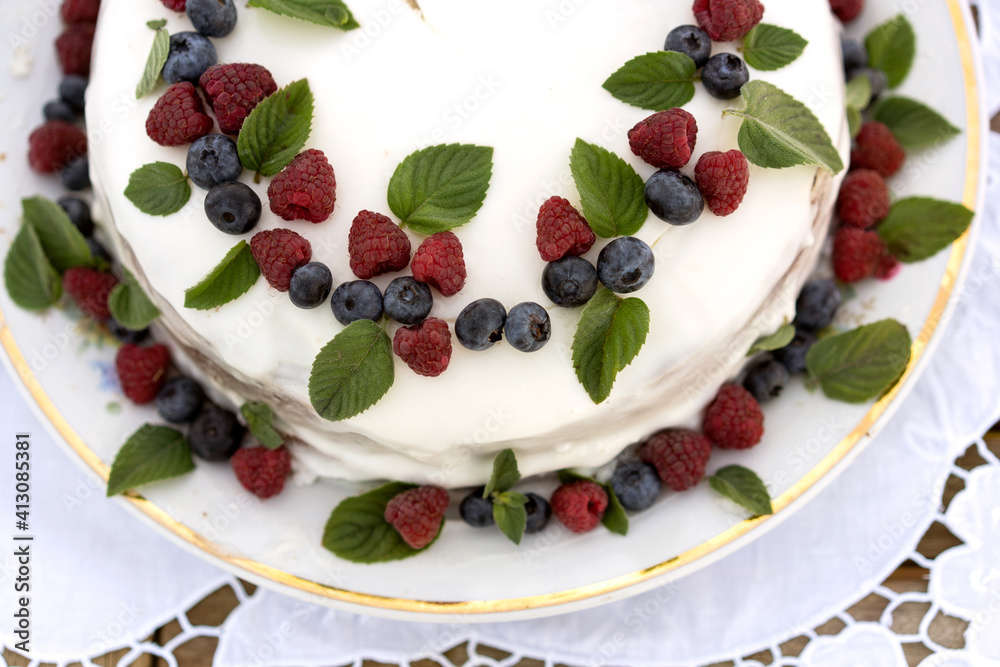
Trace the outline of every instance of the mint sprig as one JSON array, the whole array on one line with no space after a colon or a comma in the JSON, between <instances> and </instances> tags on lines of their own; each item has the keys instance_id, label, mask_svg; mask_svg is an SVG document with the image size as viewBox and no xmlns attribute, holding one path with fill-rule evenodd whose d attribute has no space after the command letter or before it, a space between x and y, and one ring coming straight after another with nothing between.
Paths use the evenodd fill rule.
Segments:
<instances>
[{"instance_id":1,"label":"mint sprig","mask_svg":"<svg viewBox=\"0 0 1000 667\"><path fill-rule=\"evenodd\" d=\"M62 283L59 275L46 256L35 229L26 223L21 228L14 240L6 257L4 267L5 286L12 301L25 310L43 310L57 303L62 293Z\"/></svg>"},{"instance_id":2,"label":"mint sprig","mask_svg":"<svg viewBox=\"0 0 1000 667\"><path fill-rule=\"evenodd\" d=\"M64 210L55 202L39 196L22 199L23 222L34 229L45 253L54 268L61 273L70 268L81 266L89 266L93 264L93 258L85 239L76 226L72 223Z\"/></svg>"},{"instance_id":3,"label":"mint sprig","mask_svg":"<svg viewBox=\"0 0 1000 667\"><path fill-rule=\"evenodd\" d=\"M897 201L892 206L888 215L877 227L877 233L887 245L891 254L906 263L917 262L935 255L965 233L974 218L974 212L963 205L924 197L912 197Z\"/></svg>"},{"instance_id":4,"label":"mint sprig","mask_svg":"<svg viewBox=\"0 0 1000 667\"><path fill-rule=\"evenodd\" d=\"M912 67L916 53L916 35L913 27L904 14L900 14L881 24L868 33L865 39L865 45L869 55L869 66L884 71L888 78L889 87L894 90L906 79Z\"/></svg>"},{"instance_id":5,"label":"mint sprig","mask_svg":"<svg viewBox=\"0 0 1000 667\"><path fill-rule=\"evenodd\" d=\"M633 235L641 228L648 216L648 209L644 197L644 182L633 167L612 152L578 138L571 153L570 163L571 171L580 196L583 216L596 234L604 238Z\"/></svg>"},{"instance_id":6,"label":"mint sprig","mask_svg":"<svg viewBox=\"0 0 1000 667\"><path fill-rule=\"evenodd\" d=\"M179 168L166 162L156 162L140 167L131 174L124 194L141 212L156 216L166 216L175 213L183 208L190 199L191 190L187 175Z\"/></svg>"},{"instance_id":7,"label":"mint sprig","mask_svg":"<svg viewBox=\"0 0 1000 667\"><path fill-rule=\"evenodd\" d=\"M152 46L146 62L143 75L136 89L136 98L140 99L151 92L156 86L160 80L161 72L170 52L169 31L165 29L166 20L146 23L155 32Z\"/></svg>"},{"instance_id":8,"label":"mint sprig","mask_svg":"<svg viewBox=\"0 0 1000 667\"><path fill-rule=\"evenodd\" d=\"M883 98L875 107L872 113L873 120L884 123L903 147L909 150L929 147L946 141L961 133L960 129L955 126L933 109L915 100L900 96Z\"/></svg>"},{"instance_id":9,"label":"mint sprig","mask_svg":"<svg viewBox=\"0 0 1000 667\"><path fill-rule=\"evenodd\" d=\"M599 404L608 398L618 373L633 361L644 344L649 330L650 316L648 306L640 299L635 297L621 299L608 289L600 289L583 310L572 345L574 367L579 380L595 404Z\"/></svg>"},{"instance_id":10,"label":"mint sprig","mask_svg":"<svg viewBox=\"0 0 1000 667\"><path fill-rule=\"evenodd\" d=\"M770 496L765 485L758 475L749 469L736 465L731 465L721 469L708 479L711 488L751 512L751 518L773 514L773 508Z\"/></svg>"},{"instance_id":11,"label":"mint sprig","mask_svg":"<svg viewBox=\"0 0 1000 667\"><path fill-rule=\"evenodd\" d=\"M260 277L261 273L250 247L245 241L241 240L232 248L218 265L196 285L185 291L185 307L201 310L208 310L221 306L234 300L249 291Z\"/></svg>"},{"instance_id":12,"label":"mint sprig","mask_svg":"<svg viewBox=\"0 0 1000 667\"><path fill-rule=\"evenodd\" d=\"M272 426L273 414L270 407L264 403L254 402L246 402L240 408L240 412L246 420L251 433L263 446L269 449L275 449L281 446L284 441L282 437Z\"/></svg>"},{"instance_id":13,"label":"mint sprig","mask_svg":"<svg viewBox=\"0 0 1000 667\"><path fill-rule=\"evenodd\" d=\"M288 16L323 26L331 27L346 31L358 28L359 24L345 3L341 0L251 0L247 3L247 7L255 7L267 10L277 14Z\"/></svg>"},{"instance_id":14,"label":"mint sprig","mask_svg":"<svg viewBox=\"0 0 1000 667\"><path fill-rule=\"evenodd\" d=\"M669 51L659 51L644 54L631 59L604 82L603 87L617 99L633 106L652 111L660 111L683 106L693 99L695 92L694 86L696 67L694 61L686 54Z\"/></svg>"},{"instance_id":15,"label":"mint sprig","mask_svg":"<svg viewBox=\"0 0 1000 667\"><path fill-rule=\"evenodd\" d=\"M760 337L753 345L746 355L749 357L759 352L772 351L784 348L792 342L795 338L796 330L794 325L787 322L772 334Z\"/></svg>"},{"instance_id":16,"label":"mint sprig","mask_svg":"<svg viewBox=\"0 0 1000 667\"><path fill-rule=\"evenodd\" d=\"M124 278L110 293L108 299L108 306L113 317L125 328L134 331L140 331L147 328L161 313L145 293L132 274L126 269L124 273Z\"/></svg>"},{"instance_id":17,"label":"mint sprig","mask_svg":"<svg viewBox=\"0 0 1000 667\"><path fill-rule=\"evenodd\" d=\"M525 507L529 499L524 495L510 490L521 478L514 452L510 449L504 449L494 457L492 473L484 489L483 498L490 500L492 504L494 521L503 534L516 544L520 544L527 523L527 513Z\"/></svg>"},{"instance_id":18,"label":"mint sprig","mask_svg":"<svg viewBox=\"0 0 1000 667\"><path fill-rule=\"evenodd\" d=\"M608 499L608 504L600 522L611 532L623 536L627 535L629 527L629 519L627 513L610 483L604 484L591 477L584 476L571 469L563 469L558 472L558 478L561 484L566 484L582 480L590 481L602 487L606 492Z\"/></svg>"},{"instance_id":19,"label":"mint sprig","mask_svg":"<svg viewBox=\"0 0 1000 667\"><path fill-rule=\"evenodd\" d=\"M846 84L846 104L847 116L851 138L856 137L862 127L863 121L862 113L871 103L872 92L871 81L867 75L857 75Z\"/></svg>"},{"instance_id":20,"label":"mint sprig","mask_svg":"<svg viewBox=\"0 0 1000 667\"><path fill-rule=\"evenodd\" d=\"M906 327L897 321L887 319L842 333L820 339L806 354L806 363L810 386L819 385L827 397L850 403L862 403L880 396L898 381L910 361L912 341Z\"/></svg>"},{"instance_id":21,"label":"mint sprig","mask_svg":"<svg viewBox=\"0 0 1000 667\"><path fill-rule=\"evenodd\" d=\"M311 132L314 110L314 98L307 80L303 79L294 82L276 92L259 103L246 119L237 139L237 148L240 161L246 169L256 172L258 181L260 176L270 177L277 174L292 161L305 145Z\"/></svg>"},{"instance_id":22,"label":"mint sprig","mask_svg":"<svg viewBox=\"0 0 1000 667\"><path fill-rule=\"evenodd\" d=\"M108 497L145 484L175 477L191 471L194 467L189 444L181 432L171 428L146 424L134 433L126 442L117 454L110 470L107 491Z\"/></svg>"},{"instance_id":23,"label":"mint sprig","mask_svg":"<svg viewBox=\"0 0 1000 667\"><path fill-rule=\"evenodd\" d=\"M314 361L309 381L309 394L312 407L324 418L331 421L339 421L361 414L379 401L388 392L394 381L394 368L391 342L383 327L371 320L363 319L350 324L322 348Z\"/></svg>"},{"instance_id":24,"label":"mint sprig","mask_svg":"<svg viewBox=\"0 0 1000 667\"><path fill-rule=\"evenodd\" d=\"M768 24L758 24L744 37L743 53L745 61L749 66L761 71L774 71L789 65L799 58L809 42L793 30Z\"/></svg>"}]
</instances>

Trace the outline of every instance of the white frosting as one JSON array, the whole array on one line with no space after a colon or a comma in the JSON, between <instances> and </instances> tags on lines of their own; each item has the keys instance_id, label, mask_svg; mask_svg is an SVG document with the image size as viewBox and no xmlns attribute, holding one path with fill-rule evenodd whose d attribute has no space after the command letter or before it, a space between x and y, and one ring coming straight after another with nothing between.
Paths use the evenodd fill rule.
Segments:
<instances>
[{"instance_id":1,"label":"white frosting","mask_svg":"<svg viewBox=\"0 0 1000 667\"><path fill-rule=\"evenodd\" d=\"M534 300L550 308L554 331L549 345L534 354L522 354L504 343L484 352L471 352L456 344L448 372L437 378L420 378L396 360L396 380L388 395L365 414L340 423L325 422L309 408L307 381L314 356L341 329L327 306L301 311L261 280L245 297L209 313L183 308L184 291L202 278L239 239L219 232L204 217L204 191L195 188L190 203L180 213L163 219L140 213L122 194L132 170L154 160L183 165L187 148L161 148L144 135L144 120L157 95L134 101L152 34L143 26L164 13L146 2L104 0L88 103L92 177L114 224L109 231L125 264L134 269L164 312L163 326L206 360L225 368L236 383L220 377L216 387L235 401L268 398L281 418L281 426L309 444L295 447L298 473L352 479L391 478L453 486L483 482L494 452L512 446L526 475L570 466L600 466L634 441L663 426L691 424L720 383L737 372L752 341L794 315L794 296L819 247L813 229L818 204L811 200L816 168L751 169L750 191L740 210L725 219L706 212L699 221L687 227L671 227L652 216L637 235L655 248L657 273L638 295L650 306L650 338L632 366L622 370L609 400L595 406L576 379L569 351L579 312L552 307L539 286L543 263L534 247L534 220L539 204L553 193L580 202L568 170L569 151L577 137L608 147L631 163L645 179L654 170L629 152L626 131L649 113L616 100L600 87L605 78L634 55L659 48L673 26L694 22L689 3L672 0L511 0L500 7L480 0L420 0L422 15L401 0L350 0L362 29L347 34L241 6L238 27L228 38L215 40L220 60L266 65L280 86L307 77L316 98L311 146L326 152L337 174L337 209L326 223L284 222L266 210L266 183L254 186L264 201L266 214L256 230L286 226L308 237L315 259L329 265L338 282L352 279L345 247L351 220L363 208L389 214L385 188L395 167L408 153L430 144L460 142L494 146L494 175L485 204L473 222L456 230L464 246L469 275L465 290L450 299L436 294L433 315L451 322L467 303L489 295L508 306ZM810 42L799 61L777 72L752 72L809 105L833 137L845 146L843 82L837 31L825 0L768 0L764 21L794 29ZM702 152L735 148L740 120L721 111L740 104L713 100L700 87L687 109L697 118L700 133L688 173ZM775 291L799 253L806 249L792 282ZM190 30L186 17L170 14L167 29ZM605 240L586 255L594 262ZM383 288L394 275L375 280Z\"/></svg>"}]
</instances>

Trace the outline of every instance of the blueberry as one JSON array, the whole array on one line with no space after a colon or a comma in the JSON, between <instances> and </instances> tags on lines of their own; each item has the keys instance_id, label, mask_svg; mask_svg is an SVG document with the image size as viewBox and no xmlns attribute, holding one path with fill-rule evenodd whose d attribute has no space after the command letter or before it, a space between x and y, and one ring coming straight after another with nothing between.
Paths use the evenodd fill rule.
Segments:
<instances>
[{"instance_id":1,"label":"blueberry","mask_svg":"<svg viewBox=\"0 0 1000 667\"><path fill-rule=\"evenodd\" d=\"M632 461L619 464L614 470L610 483L612 489L620 502L625 509L638 511L647 509L654 504L661 491L662 483L655 468L647 463L636 461Z\"/></svg>"},{"instance_id":2,"label":"blueberry","mask_svg":"<svg viewBox=\"0 0 1000 667\"><path fill-rule=\"evenodd\" d=\"M744 379L743 385L758 402L763 404L778 396L789 381L789 372L783 364L773 359L757 363L747 373Z\"/></svg>"},{"instance_id":3,"label":"blueberry","mask_svg":"<svg viewBox=\"0 0 1000 667\"><path fill-rule=\"evenodd\" d=\"M677 171L671 170L660 170L650 176L645 185L645 201L652 212L659 218L673 225L687 225L697 220L702 214L705 206L703 197L694 181Z\"/></svg>"},{"instance_id":4,"label":"blueberry","mask_svg":"<svg viewBox=\"0 0 1000 667\"><path fill-rule=\"evenodd\" d=\"M886 92L889 84L887 74L883 71L879 69L867 67L863 67L850 71L847 76L848 82L858 76L867 76L870 82L872 95L871 100L873 102Z\"/></svg>"},{"instance_id":5,"label":"blueberry","mask_svg":"<svg viewBox=\"0 0 1000 667\"><path fill-rule=\"evenodd\" d=\"M468 525L478 528L494 525L495 521L493 514L493 504L491 500L483 497L485 487L479 487L473 491L463 499L460 505L460 513L461 517Z\"/></svg>"},{"instance_id":6,"label":"blueberry","mask_svg":"<svg viewBox=\"0 0 1000 667\"><path fill-rule=\"evenodd\" d=\"M331 293L333 284L333 278L330 270L326 265L319 262L311 262L296 269L293 273L290 281L289 298L295 306L305 309L315 308L324 303Z\"/></svg>"},{"instance_id":7,"label":"blueberry","mask_svg":"<svg viewBox=\"0 0 1000 667\"><path fill-rule=\"evenodd\" d=\"M703 67L711 57L712 41L708 34L695 25L683 25L671 31L666 38L665 50L679 52L687 55L694 61L697 68Z\"/></svg>"},{"instance_id":8,"label":"blueberry","mask_svg":"<svg viewBox=\"0 0 1000 667\"><path fill-rule=\"evenodd\" d=\"M97 261L98 268L110 266L111 261L111 256L106 248L92 237L87 237L86 242L93 258Z\"/></svg>"},{"instance_id":9,"label":"blueberry","mask_svg":"<svg viewBox=\"0 0 1000 667\"><path fill-rule=\"evenodd\" d=\"M841 294L834 280L815 280L806 284L802 289L797 299L795 323L805 329L813 331L818 331L828 326L833 320L841 304Z\"/></svg>"},{"instance_id":10,"label":"blueberry","mask_svg":"<svg viewBox=\"0 0 1000 667\"><path fill-rule=\"evenodd\" d=\"M433 305L433 299L431 291L428 285L409 276L405 276L394 279L386 288L383 300L384 312L392 319L404 325L414 325L425 319L429 314Z\"/></svg>"},{"instance_id":11,"label":"blueberry","mask_svg":"<svg viewBox=\"0 0 1000 667\"><path fill-rule=\"evenodd\" d=\"M262 213L262 206L260 198L253 189L246 185L237 181L229 181L213 186L209 191L205 201L205 211L211 223L221 231L230 234L238 235L246 233L253 229L259 221Z\"/></svg>"},{"instance_id":12,"label":"blueberry","mask_svg":"<svg viewBox=\"0 0 1000 667\"><path fill-rule=\"evenodd\" d=\"M89 173L89 161L86 155L71 159L60 171L60 179L64 187L71 191L79 191L90 187L91 183Z\"/></svg>"},{"instance_id":13,"label":"blueberry","mask_svg":"<svg viewBox=\"0 0 1000 667\"><path fill-rule=\"evenodd\" d=\"M204 409L191 425L189 430L188 439L193 453L206 461L224 461L230 458L240 446L243 435L244 429L233 412L214 406L209 406Z\"/></svg>"},{"instance_id":14,"label":"blueberry","mask_svg":"<svg viewBox=\"0 0 1000 667\"><path fill-rule=\"evenodd\" d=\"M210 67L217 63L217 54L214 46L209 39L197 32L183 32L170 35L170 47L169 54L161 72L163 79L171 84L183 81L189 81L197 86L200 76Z\"/></svg>"},{"instance_id":15,"label":"blueberry","mask_svg":"<svg viewBox=\"0 0 1000 667\"><path fill-rule=\"evenodd\" d=\"M714 97L725 100L733 99L739 96L742 86L749 81L749 71L745 63L738 56L728 53L719 53L709 59L702 71L702 82L707 92Z\"/></svg>"},{"instance_id":16,"label":"blueberry","mask_svg":"<svg viewBox=\"0 0 1000 667\"><path fill-rule=\"evenodd\" d=\"M186 14L198 32L207 37L224 37L231 33L237 23L237 12L233 0L188 0L186 4Z\"/></svg>"},{"instance_id":17,"label":"blueberry","mask_svg":"<svg viewBox=\"0 0 1000 667\"><path fill-rule=\"evenodd\" d=\"M583 305L593 297L598 287L597 270L589 261L577 256L568 256L546 265L542 276L542 287L547 297L558 306L567 307L574 307Z\"/></svg>"},{"instance_id":18,"label":"blueberry","mask_svg":"<svg viewBox=\"0 0 1000 667\"><path fill-rule=\"evenodd\" d=\"M551 333L551 322L548 312L539 304L532 302L524 302L515 306L508 311L505 327L505 333L508 343L517 350L528 353L541 349L549 340Z\"/></svg>"},{"instance_id":19,"label":"blueberry","mask_svg":"<svg viewBox=\"0 0 1000 667\"><path fill-rule=\"evenodd\" d=\"M654 258L652 250L649 245L636 237L621 237L613 241L603 248L599 255L597 264L598 278L607 288L617 293L628 293L642 289L652 276L654 271Z\"/></svg>"},{"instance_id":20,"label":"blueberry","mask_svg":"<svg viewBox=\"0 0 1000 667\"><path fill-rule=\"evenodd\" d=\"M796 335L791 343L785 347L773 352L772 356L778 361L783 364L790 374L801 374L806 372L806 364L805 359L809 350L817 340L817 336L811 332L800 327L796 327Z\"/></svg>"},{"instance_id":21,"label":"blueberry","mask_svg":"<svg viewBox=\"0 0 1000 667\"><path fill-rule=\"evenodd\" d=\"M362 319L379 320L383 314L383 299L381 291L374 283L364 280L358 280L341 284L334 292L331 301L332 309L336 319L345 326L355 321Z\"/></svg>"},{"instance_id":22,"label":"blueberry","mask_svg":"<svg viewBox=\"0 0 1000 667\"><path fill-rule=\"evenodd\" d=\"M88 79L82 75L76 74L71 74L64 77L61 81L58 88L60 99L76 112L81 113L85 110L85 95L88 85Z\"/></svg>"},{"instance_id":23,"label":"blueberry","mask_svg":"<svg viewBox=\"0 0 1000 667\"><path fill-rule=\"evenodd\" d=\"M534 493L526 493L528 500L525 506L527 514L527 520L525 530L525 534L531 534L536 533L544 529L551 517L551 507L548 501L544 498Z\"/></svg>"},{"instance_id":24,"label":"blueberry","mask_svg":"<svg viewBox=\"0 0 1000 667\"><path fill-rule=\"evenodd\" d=\"M176 424L190 423L200 413L205 401L205 392L199 383L189 377L176 377L167 381L157 394L156 401L156 406L161 417L168 422Z\"/></svg>"},{"instance_id":25,"label":"blueberry","mask_svg":"<svg viewBox=\"0 0 1000 667\"><path fill-rule=\"evenodd\" d=\"M64 195L57 200L58 205L65 211L70 220L85 237L91 236L94 230L94 225L89 206L84 200L77 196L73 195Z\"/></svg>"},{"instance_id":26,"label":"blueberry","mask_svg":"<svg viewBox=\"0 0 1000 667\"><path fill-rule=\"evenodd\" d=\"M841 37L841 42L843 62L843 66L845 74L859 68L866 67L869 61L869 56L865 47L859 41L843 37Z\"/></svg>"},{"instance_id":27,"label":"blueberry","mask_svg":"<svg viewBox=\"0 0 1000 667\"><path fill-rule=\"evenodd\" d=\"M210 134L196 140L189 149L186 164L188 173L192 181L201 188L208 190L218 184L237 180L242 172L243 168L239 158L236 143L226 135L218 134Z\"/></svg>"},{"instance_id":28,"label":"blueberry","mask_svg":"<svg viewBox=\"0 0 1000 667\"><path fill-rule=\"evenodd\" d=\"M54 100L46 103L43 108L43 114L46 121L59 120L70 123L74 123L76 118L76 114L72 108L66 103L60 100Z\"/></svg>"},{"instance_id":29,"label":"blueberry","mask_svg":"<svg viewBox=\"0 0 1000 667\"><path fill-rule=\"evenodd\" d=\"M149 329L147 328L137 331L132 330L125 327L112 317L106 323L109 331L114 338L123 343L139 344L149 337Z\"/></svg>"},{"instance_id":30,"label":"blueberry","mask_svg":"<svg viewBox=\"0 0 1000 667\"><path fill-rule=\"evenodd\" d=\"M455 322L455 334L462 346L474 351L481 351L491 347L503 338L504 325L507 317L505 308L499 301L489 298L484 298L474 301L465 307L458 316Z\"/></svg>"}]
</instances>

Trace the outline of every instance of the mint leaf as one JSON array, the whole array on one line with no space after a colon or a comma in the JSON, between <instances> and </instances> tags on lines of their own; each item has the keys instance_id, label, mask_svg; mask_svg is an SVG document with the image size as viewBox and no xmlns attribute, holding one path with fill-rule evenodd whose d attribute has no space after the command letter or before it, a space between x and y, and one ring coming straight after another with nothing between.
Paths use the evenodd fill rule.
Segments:
<instances>
[{"instance_id":1,"label":"mint leaf","mask_svg":"<svg viewBox=\"0 0 1000 667\"><path fill-rule=\"evenodd\" d=\"M311 22L323 26L332 27L347 31L360 27L345 3L341 0L250 0L246 6L261 8L279 14Z\"/></svg>"},{"instance_id":2,"label":"mint leaf","mask_svg":"<svg viewBox=\"0 0 1000 667\"><path fill-rule=\"evenodd\" d=\"M888 215L875 230L888 246L890 253L903 262L910 263L929 258L948 246L967 230L974 216L974 212L962 205L923 197L912 197L895 202Z\"/></svg>"},{"instance_id":3,"label":"mint leaf","mask_svg":"<svg viewBox=\"0 0 1000 667\"><path fill-rule=\"evenodd\" d=\"M847 107L846 112L847 112L846 116L848 121L849 132L852 139L856 138L859 134L864 121L861 111L854 107Z\"/></svg>"},{"instance_id":4,"label":"mint leaf","mask_svg":"<svg viewBox=\"0 0 1000 667\"><path fill-rule=\"evenodd\" d=\"M487 498L494 493L502 493L507 491L521 479L515 455L512 449L505 449L496 455L493 462L493 467L491 476L485 487L483 497Z\"/></svg>"},{"instance_id":5,"label":"mint leaf","mask_svg":"<svg viewBox=\"0 0 1000 667\"><path fill-rule=\"evenodd\" d=\"M851 79L846 85L846 109L851 138L858 136L863 123L862 111L870 105L872 94L871 81L867 76L859 75Z\"/></svg>"},{"instance_id":6,"label":"mint leaf","mask_svg":"<svg viewBox=\"0 0 1000 667\"><path fill-rule=\"evenodd\" d=\"M263 403L255 402L246 402L240 408L240 412L246 420L251 434L265 447L269 449L276 449L284 443L282 436L272 427L273 415L269 406Z\"/></svg>"},{"instance_id":7,"label":"mint leaf","mask_svg":"<svg viewBox=\"0 0 1000 667\"><path fill-rule=\"evenodd\" d=\"M201 310L209 310L226 304L245 294L256 282L260 276L260 269L246 241L241 240L232 248L218 265L195 286L185 291L185 307Z\"/></svg>"},{"instance_id":8,"label":"mint leaf","mask_svg":"<svg viewBox=\"0 0 1000 667\"><path fill-rule=\"evenodd\" d=\"M141 331L160 315L159 311L144 292L131 273L126 269L124 273L124 280L117 285L111 292L108 299L108 305L111 313L118 322L127 329L134 331Z\"/></svg>"},{"instance_id":9,"label":"mint leaf","mask_svg":"<svg viewBox=\"0 0 1000 667\"><path fill-rule=\"evenodd\" d=\"M751 512L753 518L760 516L774 514L770 496L765 485L756 473L741 466L732 465L722 468L708 480L711 488Z\"/></svg>"},{"instance_id":10,"label":"mint leaf","mask_svg":"<svg viewBox=\"0 0 1000 667\"><path fill-rule=\"evenodd\" d=\"M155 31L159 30L167 25L167 19L159 19L157 20L151 20L146 23L147 27Z\"/></svg>"},{"instance_id":11,"label":"mint leaf","mask_svg":"<svg viewBox=\"0 0 1000 667\"><path fill-rule=\"evenodd\" d=\"M266 177L274 176L290 163L304 146L310 135L314 111L314 99L307 80L303 79L292 83L268 97L258 104L246 119L238 137L237 146L239 157L244 167Z\"/></svg>"},{"instance_id":12,"label":"mint leaf","mask_svg":"<svg viewBox=\"0 0 1000 667\"><path fill-rule=\"evenodd\" d=\"M621 101L640 108L655 111L660 111L685 105L694 97L695 91L694 83L696 67L694 61L686 54L669 51L658 51L641 55L629 61L607 79L602 87Z\"/></svg>"},{"instance_id":13,"label":"mint leaf","mask_svg":"<svg viewBox=\"0 0 1000 667\"><path fill-rule=\"evenodd\" d=\"M169 54L170 47L169 38L169 33L164 27L167 21L155 21L146 24L155 31L153 43L147 59L143 75L136 89L136 98L140 99L151 92L156 86L160 80L161 72Z\"/></svg>"},{"instance_id":14,"label":"mint leaf","mask_svg":"<svg viewBox=\"0 0 1000 667\"><path fill-rule=\"evenodd\" d=\"M632 362L645 342L648 333L650 320L649 309L643 301L635 297L622 299L609 290L601 289L590 301L584 309L572 345L574 366L579 380L595 404L601 403L609 396L618 373Z\"/></svg>"},{"instance_id":15,"label":"mint leaf","mask_svg":"<svg viewBox=\"0 0 1000 667\"><path fill-rule=\"evenodd\" d=\"M629 518L624 508L610 484L603 485L608 497L608 505L602 518L601 522L611 532L622 536L627 535L629 527Z\"/></svg>"},{"instance_id":16,"label":"mint leaf","mask_svg":"<svg viewBox=\"0 0 1000 667\"><path fill-rule=\"evenodd\" d=\"M748 351L747 356L749 357L759 352L768 351L772 351L784 348L794 340L796 332L794 324L786 323L775 332L773 334L759 338Z\"/></svg>"},{"instance_id":17,"label":"mint leaf","mask_svg":"<svg viewBox=\"0 0 1000 667\"><path fill-rule=\"evenodd\" d=\"M191 191L187 176L180 168L166 162L156 162L143 166L132 173L124 194L142 212L156 216L165 216L175 213L183 208L190 199Z\"/></svg>"},{"instance_id":18,"label":"mint leaf","mask_svg":"<svg viewBox=\"0 0 1000 667\"><path fill-rule=\"evenodd\" d=\"M81 266L89 266L93 264L93 258L85 239L60 206L51 200L38 196L22 199L23 221L34 229L45 253L55 269L61 273L70 268Z\"/></svg>"},{"instance_id":19,"label":"mint leaf","mask_svg":"<svg viewBox=\"0 0 1000 667\"><path fill-rule=\"evenodd\" d=\"M417 233L428 235L458 227L470 221L481 208L491 181L493 164L493 148L459 144L432 146L408 155L396 169L390 181L387 195L389 207L401 220L401 225L408 226Z\"/></svg>"},{"instance_id":20,"label":"mint leaf","mask_svg":"<svg viewBox=\"0 0 1000 667\"><path fill-rule=\"evenodd\" d=\"M883 99L875 107L872 114L874 120L886 124L904 148L909 150L931 146L948 140L962 132L934 110L915 100L905 97L897 96Z\"/></svg>"},{"instance_id":21,"label":"mint leaf","mask_svg":"<svg viewBox=\"0 0 1000 667\"><path fill-rule=\"evenodd\" d=\"M528 499L525 495L515 492L508 491L500 494L493 501L493 515L495 523L502 533L515 544L519 544L523 536L527 520L526 506Z\"/></svg>"},{"instance_id":22,"label":"mint leaf","mask_svg":"<svg viewBox=\"0 0 1000 667\"><path fill-rule=\"evenodd\" d=\"M898 380L910 361L911 349L911 338L905 326L895 320L887 319L849 331L820 339L807 353L806 364L811 383L820 385L824 393L830 398L851 403L862 403L883 394Z\"/></svg>"},{"instance_id":23,"label":"mint leaf","mask_svg":"<svg viewBox=\"0 0 1000 667\"><path fill-rule=\"evenodd\" d=\"M394 368L390 338L380 325L370 320L363 319L352 323L332 339L318 354L313 365L309 382L309 394L312 405L321 416L330 421L339 421L360 414L375 404L388 392L394 381Z\"/></svg>"},{"instance_id":24,"label":"mint leaf","mask_svg":"<svg viewBox=\"0 0 1000 667\"><path fill-rule=\"evenodd\" d=\"M178 476L193 470L194 466L189 444L181 432L171 428L146 424L129 437L117 454L111 468L108 481L107 496L110 497L142 485Z\"/></svg>"},{"instance_id":25,"label":"mint leaf","mask_svg":"<svg viewBox=\"0 0 1000 667\"><path fill-rule=\"evenodd\" d=\"M865 38L865 45L869 55L869 66L883 70L887 75L890 88L896 88L903 82L910 72L916 53L916 37L913 27L902 13L873 29Z\"/></svg>"},{"instance_id":26,"label":"mint leaf","mask_svg":"<svg viewBox=\"0 0 1000 667\"><path fill-rule=\"evenodd\" d=\"M823 126L808 107L772 84L761 80L753 80L744 85L741 91L746 103L744 110L726 109L722 115L734 115L744 119L738 135L738 143L748 160L759 166L767 168L783 168L798 165L818 165L835 174L843 170L844 166L840 156Z\"/></svg>"},{"instance_id":27,"label":"mint leaf","mask_svg":"<svg viewBox=\"0 0 1000 667\"><path fill-rule=\"evenodd\" d=\"M631 165L610 151L578 138L571 153L570 164L572 174L581 198L581 205L583 216L597 235L606 238L632 235L642 227L648 215L644 197L644 182Z\"/></svg>"},{"instance_id":28,"label":"mint leaf","mask_svg":"<svg viewBox=\"0 0 1000 667\"><path fill-rule=\"evenodd\" d=\"M760 71L772 71L780 69L790 64L799 58L807 45L808 41L792 30L768 24L758 24L746 36L744 40L743 53L746 64Z\"/></svg>"},{"instance_id":29,"label":"mint leaf","mask_svg":"<svg viewBox=\"0 0 1000 667\"><path fill-rule=\"evenodd\" d=\"M20 307L29 310L42 310L56 304L62 293L62 285L60 277L47 258L34 228L25 223L14 240L6 257L4 268L4 278L6 287L11 300Z\"/></svg>"}]
</instances>

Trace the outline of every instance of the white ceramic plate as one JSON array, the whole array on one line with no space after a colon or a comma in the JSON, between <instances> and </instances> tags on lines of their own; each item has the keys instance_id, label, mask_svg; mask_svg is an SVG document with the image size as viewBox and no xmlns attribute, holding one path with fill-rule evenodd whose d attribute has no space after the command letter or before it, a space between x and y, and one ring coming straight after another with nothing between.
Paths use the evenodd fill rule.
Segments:
<instances>
[{"instance_id":1,"label":"white ceramic plate","mask_svg":"<svg viewBox=\"0 0 1000 667\"><path fill-rule=\"evenodd\" d=\"M365 566L340 561L321 547L321 533L330 511L342 498L357 493L360 487L330 482L288 490L263 503L242 489L227 465L200 463L192 475L142 488L142 495L121 500L177 542L253 582L339 608L413 620L495 620L547 615L590 606L648 590L701 568L763 534L800 507L865 447L910 387L938 337L935 331L947 320L972 240L971 234L930 260L906 267L892 282L866 281L839 314L837 323L846 327L891 316L906 324L914 336L914 360L900 385L876 405L851 406L808 393L798 380L766 409L767 431L761 445L747 452L715 452L710 471L735 462L756 470L772 490L776 515L746 522L743 512L702 484L688 493L664 495L652 509L633 516L629 536L622 538L601 530L574 537L553 521L543 533L527 536L518 548L496 531L476 531L460 522L454 502L449 521L434 549L404 562ZM114 344L94 328L56 309L39 317L19 309L0 291L0 333L7 369L21 377L27 393L75 458L102 477L121 444L140 424L155 419L154 411L130 406L117 391L113 370ZM976 88L977 68L968 7L960 0L923 0L906 6L920 43L914 72L898 93L926 101L964 131L963 136L939 148L913 154L893 184L897 196L928 195L980 208L983 116ZM19 197L37 193L60 195L57 183L31 175L24 161L27 134L39 121L41 104L53 96L58 77L51 46L60 22L33 0L7 0L0 25L23 52L7 52L10 65L1 72L0 116L9 120L0 131L0 249L4 254L18 227ZM898 10L879 0L870 0L858 33L890 17ZM555 481L532 480L530 489L551 492ZM25 55L35 61L26 78L12 76L23 67Z\"/></svg>"}]
</instances>

